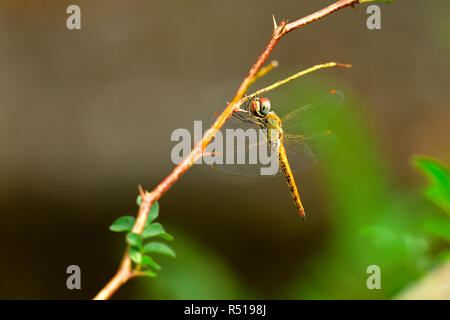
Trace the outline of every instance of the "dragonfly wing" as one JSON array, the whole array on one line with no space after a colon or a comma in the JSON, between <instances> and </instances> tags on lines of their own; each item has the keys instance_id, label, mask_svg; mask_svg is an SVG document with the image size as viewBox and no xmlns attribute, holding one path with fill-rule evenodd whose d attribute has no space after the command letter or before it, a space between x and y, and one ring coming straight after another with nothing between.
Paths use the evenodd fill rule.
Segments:
<instances>
[{"instance_id":1,"label":"dragonfly wing","mask_svg":"<svg viewBox=\"0 0 450 320\"><path fill-rule=\"evenodd\" d=\"M242 128L244 129L253 128L257 127L255 123L251 123L252 118L245 112L235 112L225 123L222 127L221 130L230 129L235 129ZM212 126L218 117L220 113L221 112L216 112L212 114L211 114L205 123L206 123L207 130L208 129Z\"/></svg>"},{"instance_id":2,"label":"dragonfly wing","mask_svg":"<svg viewBox=\"0 0 450 320\"><path fill-rule=\"evenodd\" d=\"M283 130L288 133L304 135L323 129L332 115L334 115L344 100L344 95L339 91L333 90L328 94L315 102L295 110L286 115L282 119Z\"/></svg>"},{"instance_id":3,"label":"dragonfly wing","mask_svg":"<svg viewBox=\"0 0 450 320\"><path fill-rule=\"evenodd\" d=\"M261 176L261 168L269 166L271 164L261 164L260 159L260 154L261 150L269 152L268 148L267 136L264 132L260 133L258 123L255 123L255 119L243 113L238 117L232 116L219 131L216 135L211 144L207 146L205 153L216 152L215 147L217 145L217 151L220 151L220 155L213 154L204 156L203 161L215 169L228 174L254 177Z\"/></svg>"},{"instance_id":4,"label":"dragonfly wing","mask_svg":"<svg viewBox=\"0 0 450 320\"><path fill-rule=\"evenodd\" d=\"M306 170L314 166L323 158L330 154L336 145L337 139L333 133L329 131L322 131L324 132L319 132L309 135L301 136L303 135L296 135L284 134L283 139L283 143L285 147L289 164L293 172L298 172Z\"/></svg>"}]
</instances>

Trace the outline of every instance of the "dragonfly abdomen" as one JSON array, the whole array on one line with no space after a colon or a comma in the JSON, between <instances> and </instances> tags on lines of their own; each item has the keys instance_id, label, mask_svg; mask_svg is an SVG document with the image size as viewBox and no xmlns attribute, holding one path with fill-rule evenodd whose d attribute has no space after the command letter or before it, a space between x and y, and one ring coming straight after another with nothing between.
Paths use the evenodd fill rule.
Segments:
<instances>
[{"instance_id":1,"label":"dragonfly abdomen","mask_svg":"<svg viewBox=\"0 0 450 320\"><path fill-rule=\"evenodd\" d=\"M290 193L296 207L300 214L303 220L305 217L305 212L302 204L300 198L298 190L289 164L283 144L281 143L279 147L279 160L281 168L285 176L287 183L289 187Z\"/></svg>"}]
</instances>

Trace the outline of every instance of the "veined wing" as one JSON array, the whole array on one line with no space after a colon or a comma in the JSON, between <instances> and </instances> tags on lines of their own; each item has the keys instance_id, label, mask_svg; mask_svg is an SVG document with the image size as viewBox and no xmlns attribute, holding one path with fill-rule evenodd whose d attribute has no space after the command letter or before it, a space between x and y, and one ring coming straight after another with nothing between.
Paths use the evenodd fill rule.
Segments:
<instances>
[{"instance_id":1,"label":"veined wing","mask_svg":"<svg viewBox=\"0 0 450 320\"><path fill-rule=\"evenodd\" d=\"M251 128L257 129L261 126L255 123L255 119L250 116L247 112L235 112L225 123L221 129L223 132L227 129L238 129L240 128L245 130ZM206 122L206 128L210 128L218 117L219 113L215 112L214 114L211 114Z\"/></svg>"},{"instance_id":2,"label":"veined wing","mask_svg":"<svg viewBox=\"0 0 450 320\"><path fill-rule=\"evenodd\" d=\"M329 131L322 131L307 135L298 135L284 134L282 141L285 147L287 156L291 169L294 173L306 170L317 164L322 159L331 153L335 146L337 141L336 135Z\"/></svg>"},{"instance_id":3,"label":"veined wing","mask_svg":"<svg viewBox=\"0 0 450 320\"><path fill-rule=\"evenodd\" d=\"M261 176L261 169L270 167L274 165L278 168L278 159L277 154L271 150L271 145L276 144L278 140L272 143L268 143L267 132L263 127L254 122L256 120L242 113L244 118L231 117L219 131L216 135L212 142L205 150L206 155L203 158L205 163L222 172L229 174L256 177ZM216 147L221 151L220 155L215 154L209 155L212 152L217 152Z\"/></svg>"},{"instance_id":4,"label":"veined wing","mask_svg":"<svg viewBox=\"0 0 450 320\"><path fill-rule=\"evenodd\" d=\"M293 173L297 173L308 169L314 166L322 159L331 153L336 145L337 139L335 135L329 131L323 131L308 135L298 135L284 134L281 142L284 146L289 164ZM261 174L261 168L268 168L270 165L268 158L265 157L265 162L261 162L260 154L261 150L266 155L270 155L270 148L266 138L259 136L260 140L256 143L250 143L250 139L246 141L245 147L241 150L246 156L245 163L241 164L236 163L238 151L238 146L235 142L234 148L226 150L225 142L224 145L225 149L222 163L211 164L215 169L228 174L256 177L265 176ZM258 159L256 163L250 163L249 159L251 154L258 154ZM227 164L226 160L229 153L234 157L234 164ZM274 176L282 175L280 169ZM224 137L224 141L229 141L229 137Z\"/></svg>"},{"instance_id":5,"label":"veined wing","mask_svg":"<svg viewBox=\"0 0 450 320\"><path fill-rule=\"evenodd\" d=\"M294 134L305 135L319 131L325 128L330 117L335 114L338 109L343 102L344 96L340 91L333 90L320 99L310 104L292 111L281 119L282 123L283 131L287 133Z\"/></svg>"}]
</instances>

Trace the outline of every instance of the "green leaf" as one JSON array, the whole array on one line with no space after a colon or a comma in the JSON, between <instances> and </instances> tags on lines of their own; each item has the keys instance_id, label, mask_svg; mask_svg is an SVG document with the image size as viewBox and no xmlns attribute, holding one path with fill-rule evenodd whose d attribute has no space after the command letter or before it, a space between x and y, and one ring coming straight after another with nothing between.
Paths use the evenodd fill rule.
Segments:
<instances>
[{"instance_id":1,"label":"green leaf","mask_svg":"<svg viewBox=\"0 0 450 320\"><path fill-rule=\"evenodd\" d=\"M150 256L146 255L145 254L142 258L141 264L144 266L147 266L155 268L157 270L161 270L161 266L154 261Z\"/></svg>"},{"instance_id":2,"label":"green leaf","mask_svg":"<svg viewBox=\"0 0 450 320\"><path fill-rule=\"evenodd\" d=\"M166 255L172 257L176 257L176 255L175 253L170 247L163 243L155 242L150 242L144 246L144 252L147 253L156 253Z\"/></svg>"},{"instance_id":3,"label":"green leaf","mask_svg":"<svg viewBox=\"0 0 450 320\"><path fill-rule=\"evenodd\" d=\"M139 195L136 200L137 206L141 207L140 206L142 202L142 199L140 195Z\"/></svg>"},{"instance_id":4,"label":"green leaf","mask_svg":"<svg viewBox=\"0 0 450 320\"><path fill-rule=\"evenodd\" d=\"M131 231L133 227L135 222L135 218L131 216L122 216L114 221L112 225L108 228L112 231L117 232L127 231Z\"/></svg>"},{"instance_id":5,"label":"green leaf","mask_svg":"<svg viewBox=\"0 0 450 320\"><path fill-rule=\"evenodd\" d=\"M141 247L142 245L142 240L141 235L137 234L138 233L129 232L126 237L126 242L132 246L137 247Z\"/></svg>"},{"instance_id":6,"label":"green leaf","mask_svg":"<svg viewBox=\"0 0 450 320\"><path fill-rule=\"evenodd\" d=\"M423 225L425 231L433 236L440 238L450 243L450 220L439 217L430 217L425 221L424 226Z\"/></svg>"},{"instance_id":7,"label":"green leaf","mask_svg":"<svg viewBox=\"0 0 450 320\"><path fill-rule=\"evenodd\" d=\"M160 223L152 223L146 227L145 228L142 234L143 239L145 239L158 236L164 239L169 241L173 240L173 238L170 234L166 233L163 227Z\"/></svg>"},{"instance_id":8,"label":"green leaf","mask_svg":"<svg viewBox=\"0 0 450 320\"><path fill-rule=\"evenodd\" d=\"M131 260L136 263L139 264L141 263L142 259L142 253L141 253L139 248L132 246L131 246L129 250L129 255Z\"/></svg>"},{"instance_id":9,"label":"green leaf","mask_svg":"<svg viewBox=\"0 0 450 320\"><path fill-rule=\"evenodd\" d=\"M439 206L450 215L450 170L443 164L432 158L421 156L414 156L411 161L413 166L425 176L429 180L429 185L425 188L424 193L425 197Z\"/></svg>"},{"instance_id":10,"label":"green leaf","mask_svg":"<svg viewBox=\"0 0 450 320\"><path fill-rule=\"evenodd\" d=\"M149 269L147 269L142 271L141 270L140 275L145 276L152 277L156 277L157 275L156 273Z\"/></svg>"},{"instance_id":11,"label":"green leaf","mask_svg":"<svg viewBox=\"0 0 450 320\"><path fill-rule=\"evenodd\" d=\"M147 220L145 224L145 226L149 225L152 222L158 217L159 213L159 203L156 201L152 206L150 210L150 212L147 218Z\"/></svg>"}]
</instances>

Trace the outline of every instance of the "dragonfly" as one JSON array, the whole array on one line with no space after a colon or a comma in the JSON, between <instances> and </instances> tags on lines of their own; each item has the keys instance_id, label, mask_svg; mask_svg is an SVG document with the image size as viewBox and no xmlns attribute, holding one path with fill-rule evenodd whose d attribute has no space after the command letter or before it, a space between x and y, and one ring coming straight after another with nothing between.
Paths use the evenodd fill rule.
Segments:
<instances>
[{"instance_id":1,"label":"dragonfly","mask_svg":"<svg viewBox=\"0 0 450 320\"><path fill-rule=\"evenodd\" d=\"M255 97L246 103L234 113L223 130L230 128L253 128L266 129L266 138L253 145L249 144L245 146L247 152L266 144L271 148L276 148L278 152L279 169L276 175L284 175L286 181L289 188L290 195L301 218L305 220L305 210L300 198L299 189L294 178L294 173L311 168L332 151L337 139L332 131L324 128L330 118L342 104L344 96L340 91L332 90L322 98L308 105L298 108L281 118L272 110L271 101L264 97ZM225 173L249 176L260 176L260 165L214 163L213 167ZM274 129L278 133L275 135L271 134ZM232 152L238 152L237 147Z\"/></svg>"}]
</instances>

